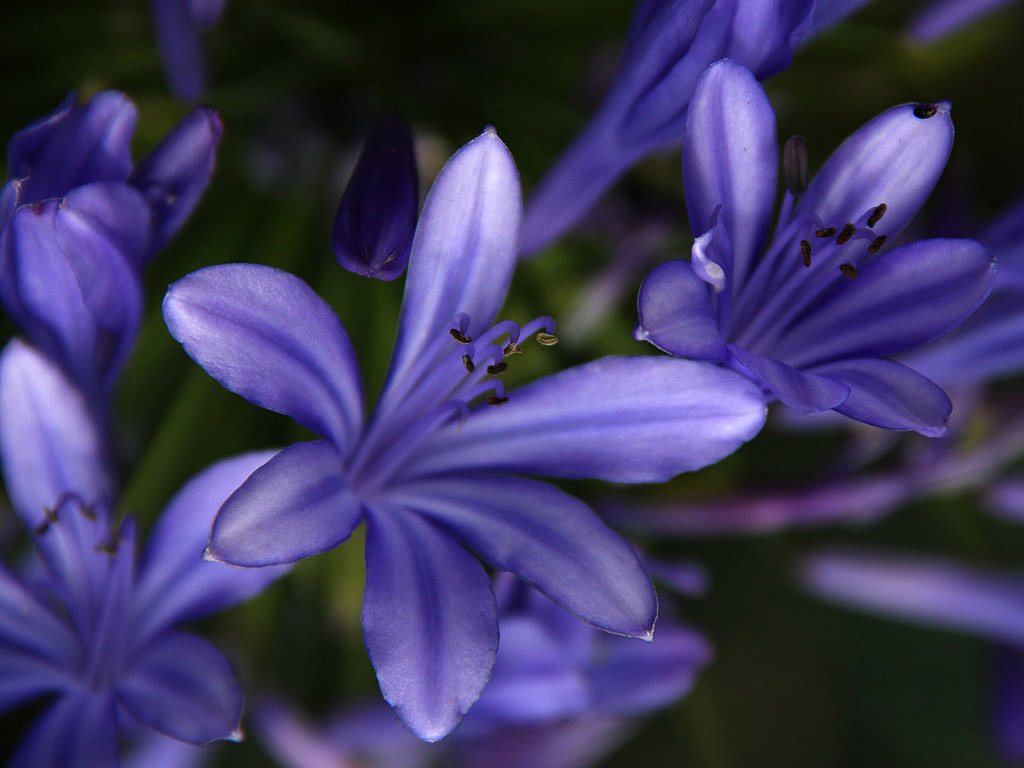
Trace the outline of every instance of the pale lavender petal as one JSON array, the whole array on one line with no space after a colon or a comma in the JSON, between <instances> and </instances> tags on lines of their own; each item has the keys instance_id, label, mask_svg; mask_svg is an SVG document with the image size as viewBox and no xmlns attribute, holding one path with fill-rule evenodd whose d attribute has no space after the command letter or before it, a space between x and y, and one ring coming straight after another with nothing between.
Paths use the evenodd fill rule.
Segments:
<instances>
[{"instance_id":1,"label":"pale lavender petal","mask_svg":"<svg viewBox=\"0 0 1024 768\"><path fill-rule=\"evenodd\" d=\"M366 578L362 614L364 641L384 696L413 733L427 741L439 740L454 728L480 694L489 677L498 642L495 606L490 581L481 565L453 539L414 512L405 509L376 507L367 517Z\"/></svg>"},{"instance_id":2,"label":"pale lavender petal","mask_svg":"<svg viewBox=\"0 0 1024 768\"><path fill-rule=\"evenodd\" d=\"M17 580L4 568L0 565L0 645L3 651L0 655L14 665L14 656L24 657L26 661L17 663L19 668L27 668L31 660L38 661L40 670L39 680L45 682L42 667L49 664L48 685L54 688L60 677L59 670L73 668L79 660L79 649L77 640L66 624L59 619L32 594L27 587Z\"/></svg>"},{"instance_id":3,"label":"pale lavender petal","mask_svg":"<svg viewBox=\"0 0 1024 768\"><path fill-rule=\"evenodd\" d=\"M136 624L132 633L137 643L179 623L200 617L242 601L260 592L289 569L283 566L249 569L203 560L202 555L209 540L212 522L220 506L251 474L275 455L273 451L246 454L216 463L186 483L171 501L152 531L137 577L134 600Z\"/></svg>"},{"instance_id":4,"label":"pale lavender petal","mask_svg":"<svg viewBox=\"0 0 1024 768\"><path fill-rule=\"evenodd\" d=\"M118 762L117 726L113 701L108 694L80 691L64 695L53 704L32 727L10 759L9 768L117 768Z\"/></svg>"},{"instance_id":5,"label":"pale lavender petal","mask_svg":"<svg viewBox=\"0 0 1024 768\"><path fill-rule=\"evenodd\" d=\"M748 69L728 59L712 64L702 76L694 93L687 118L683 152L683 176L690 227L694 232L703 232L718 207L733 246L733 261L726 268L727 277L741 284L747 280L765 239L774 202L779 158L775 114L763 89Z\"/></svg>"},{"instance_id":6,"label":"pale lavender petal","mask_svg":"<svg viewBox=\"0 0 1024 768\"><path fill-rule=\"evenodd\" d=\"M145 260L152 258L175 234L198 203L212 175L217 147L223 133L223 124L216 110L205 107L197 107L180 120L140 163L128 181L144 194L153 214L151 237L143 256Z\"/></svg>"},{"instance_id":7,"label":"pale lavender petal","mask_svg":"<svg viewBox=\"0 0 1024 768\"><path fill-rule=\"evenodd\" d=\"M802 577L804 586L819 597L851 607L883 615L977 635L1004 642L1018 648L1024 646L1024 576L1014 572L999 572L933 558L875 553L826 552L810 557L803 566Z\"/></svg>"},{"instance_id":8,"label":"pale lavender petal","mask_svg":"<svg viewBox=\"0 0 1024 768\"><path fill-rule=\"evenodd\" d=\"M115 688L116 699L133 717L166 735L194 744L201 744L216 739L240 739L238 732L242 706L242 691L229 664L222 654L206 641L187 634L173 633L147 644L138 653Z\"/></svg>"},{"instance_id":9,"label":"pale lavender petal","mask_svg":"<svg viewBox=\"0 0 1024 768\"><path fill-rule=\"evenodd\" d=\"M856 281L843 280L818 300L817 306L802 314L798 323L787 331L775 351L779 357L800 368L851 357L886 357L914 349L938 337L963 321L974 312L990 293L996 269L992 253L973 240L936 239L918 241L884 254L862 268Z\"/></svg>"},{"instance_id":10,"label":"pale lavender petal","mask_svg":"<svg viewBox=\"0 0 1024 768\"><path fill-rule=\"evenodd\" d=\"M743 377L708 364L664 357L609 357L547 377L510 393L506 406L478 408L463 424L453 422L441 428L409 463L410 474L442 473L472 469L515 471L549 476L604 479L621 482L661 482L680 473L701 468L729 454L761 429L765 415L764 400L759 390Z\"/></svg>"},{"instance_id":11,"label":"pale lavender petal","mask_svg":"<svg viewBox=\"0 0 1024 768\"><path fill-rule=\"evenodd\" d=\"M271 267L247 264L226 264L201 269L170 285L163 304L164 317L172 336L181 342L186 352L223 386L259 406L285 414L322 437L332 441L339 451L349 451L362 424L362 393L354 351L347 334L334 312L298 277Z\"/></svg>"},{"instance_id":12,"label":"pale lavender petal","mask_svg":"<svg viewBox=\"0 0 1024 768\"><path fill-rule=\"evenodd\" d=\"M121 761L121 768L197 768L210 763L214 747L200 747L177 740L147 729L146 733L139 736L125 753Z\"/></svg>"},{"instance_id":13,"label":"pale lavender petal","mask_svg":"<svg viewBox=\"0 0 1024 768\"><path fill-rule=\"evenodd\" d=\"M325 441L292 444L255 471L222 505L213 524L206 556L233 565L252 567L289 563L332 549L349 537L363 515L359 502L349 493L342 471L342 457Z\"/></svg>"},{"instance_id":14,"label":"pale lavender petal","mask_svg":"<svg viewBox=\"0 0 1024 768\"><path fill-rule=\"evenodd\" d=\"M1009 4L1013 0L932 0L912 19L908 32L910 37L922 43L932 43L958 31L963 27L983 16Z\"/></svg>"},{"instance_id":15,"label":"pale lavender petal","mask_svg":"<svg viewBox=\"0 0 1024 768\"><path fill-rule=\"evenodd\" d=\"M45 523L44 508L53 508L64 493L75 493L92 504L110 501L114 494L112 473L107 460L105 438L84 398L51 361L16 338L7 344L0 356L0 451L6 488L14 510L30 531Z\"/></svg>"},{"instance_id":16,"label":"pale lavender petal","mask_svg":"<svg viewBox=\"0 0 1024 768\"><path fill-rule=\"evenodd\" d=\"M123 182L131 171L130 142L136 119L135 106L125 94L115 91L104 91L94 95L83 107L76 106L73 93L51 114L15 134L8 143L8 172L11 177L25 180L20 188L19 205L25 205L63 196L74 187L95 182Z\"/></svg>"},{"instance_id":17,"label":"pale lavender petal","mask_svg":"<svg viewBox=\"0 0 1024 768\"><path fill-rule=\"evenodd\" d=\"M62 692L76 687L80 682L73 677L73 671L44 660L35 655L7 646L7 629L0 629L0 714L32 699L56 692ZM37 633L44 631L41 626L33 626L33 631Z\"/></svg>"},{"instance_id":18,"label":"pale lavender petal","mask_svg":"<svg viewBox=\"0 0 1024 768\"><path fill-rule=\"evenodd\" d=\"M399 380L408 368L424 364L418 358L432 341L448 330L459 312L468 315L469 323L464 332L473 337L490 326L505 298L517 258L522 208L518 173L510 152L490 127L454 155L442 169L427 196L414 237L390 378Z\"/></svg>"},{"instance_id":19,"label":"pale lavender petal","mask_svg":"<svg viewBox=\"0 0 1024 768\"><path fill-rule=\"evenodd\" d=\"M151 9L158 48L170 89L175 96L185 102L194 102L201 98L205 89L204 54L199 32L192 15L189 0L151 0Z\"/></svg>"},{"instance_id":20,"label":"pale lavender petal","mask_svg":"<svg viewBox=\"0 0 1024 768\"><path fill-rule=\"evenodd\" d=\"M348 745L330 743L324 735L288 706L275 700L261 700L249 715L255 722L258 737L265 747L278 763L286 768L355 768L354 761L349 761L349 753L356 751ZM401 738L402 733L411 738L391 715L395 738Z\"/></svg>"},{"instance_id":21,"label":"pale lavender petal","mask_svg":"<svg viewBox=\"0 0 1024 768\"><path fill-rule=\"evenodd\" d=\"M733 344L728 344L728 350L741 367L749 371L765 388L768 393L786 405L803 412L813 413L835 408L849 396L849 387L831 377L802 371L781 361L761 356Z\"/></svg>"},{"instance_id":22,"label":"pale lavender petal","mask_svg":"<svg viewBox=\"0 0 1024 768\"><path fill-rule=\"evenodd\" d=\"M657 613L657 601L651 581L631 546L608 528L584 503L547 483L521 478L479 474L449 475L402 484L387 494L399 506L414 508L451 531L484 560L500 570L514 572L571 613L609 632L641 637L650 635Z\"/></svg>"},{"instance_id":23,"label":"pale lavender petal","mask_svg":"<svg viewBox=\"0 0 1024 768\"><path fill-rule=\"evenodd\" d=\"M725 55L756 73L759 79L763 79L788 67L797 48L805 38L809 30L816 5L816 0L738 0L733 20L729 42Z\"/></svg>"},{"instance_id":24,"label":"pale lavender petal","mask_svg":"<svg viewBox=\"0 0 1024 768\"><path fill-rule=\"evenodd\" d=\"M596 666L588 672L596 711L619 715L634 716L669 706L687 694L693 686L700 671L712 660L713 652L708 642L700 633L678 624L665 621L659 623L653 643L642 644L611 637L604 639Z\"/></svg>"},{"instance_id":25,"label":"pale lavender petal","mask_svg":"<svg viewBox=\"0 0 1024 768\"><path fill-rule=\"evenodd\" d=\"M849 397L834 409L839 413L862 422L886 429L913 430L930 437L938 437L945 434L952 405L949 399L940 387L912 369L894 361L881 358L861 358L842 361L814 368L817 373L840 381L850 389Z\"/></svg>"},{"instance_id":26,"label":"pale lavender petal","mask_svg":"<svg viewBox=\"0 0 1024 768\"><path fill-rule=\"evenodd\" d=\"M891 237L900 231L915 214L930 193L945 165L952 147L953 133L949 101L935 104L905 104L890 109L871 120L852 135L834 152L815 176L795 208L794 216L816 214L825 226L841 228L848 222L856 222L884 202L889 207L874 228L876 234Z\"/></svg>"},{"instance_id":27,"label":"pale lavender petal","mask_svg":"<svg viewBox=\"0 0 1024 768\"><path fill-rule=\"evenodd\" d=\"M686 358L725 362L727 355L724 341L712 311L709 285L694 273L691 263L675 259L657 267L645 279L639 292L638 303L639 321L633 337L639 341L645 341L670 354Z\"/></svg>"}]
</instances>

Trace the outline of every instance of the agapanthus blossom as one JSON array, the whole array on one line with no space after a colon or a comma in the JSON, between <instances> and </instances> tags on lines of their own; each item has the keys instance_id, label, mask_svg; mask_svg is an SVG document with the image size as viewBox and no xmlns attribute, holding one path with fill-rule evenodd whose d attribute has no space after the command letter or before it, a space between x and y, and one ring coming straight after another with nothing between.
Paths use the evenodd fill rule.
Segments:
<instances>
[{"instance_id":1,"label":"agapanthus blossom","mask_svg":"<svg viewBox=\"0 0 1024 768\"><path fill-rule=\"evenodd\" d=\"M123 93L105 90L78 107L72 93L56 111L15 134L8 144L9 178L0 192L0 302L32 343L64 367L88 397L105 400L132 345L141 315L142 295L138 271L166 244L196 205L212 173L214 154L222 129L218 115L208 108L197 108L184 117L141 163L133 167L129 147L137 111Z\"/></svg>"},{"instance_id":2,"label":"agapanthus blossom","mask_svg":"<svg viewBox=\"0 0 1024 768\"><path fill-rule=\"evenodd\" d=\"M959 239L922 240L887 251L885 243L899 233L923 203L946 163L954 137L949 104L906 104L885 111L847 139L806 186L800 139L787 143L787 188L773 236L768 235L776 191L778 155L774 112L761 86L747 69L725 59L710 66L697 86L687 120L683 168L690 228L701 233L694 242L691 262L672 261L655 268L640 289L637 337L677 356L713 361L740 371L762 386L766 397L809 414L832 409L853 419L884 428L914 430L930 436L942 435L952 406L942 389L922 375L890 358L935 339L967 318L989 294L994 276L994 259L979 242Z\"/></svg>"},{"instance_id":3,"label":"agapanthus blossom","mask_svg":"<svg viewBox=\"0 0 1024 768\"><path fill-rule=\"evenodd\" d=\"M202 561L201 555L216 508L239 483L274 454L270 452L248 454L218 463L188 482L165 509L144 550L137 552L134 521L129 517L114 526L107 478L95 471L104 462L94 453L103 440L93 429L88 403L52 362L20 341L12 341L0 356L0 455L11 504L31 537L36 553L19 576L0 566L0 711L44 695L56 696L10 759L12 768L113 768L118 765L118 732L143 725L175 738L196 744L237 736L243 695L227 660L206 640L176 631L177 624L206 615L255 594L283 572L281 568L247 571Z\"/></svg>"},{"instance_id":4,"label":"agapanthus blossom","mask_svg":"<svg viewBox=\"0 0 1024 768\"><path fill-rule=\"evenodd\" d=\"M366 520L366 579L362 616L364 640L384 695L415 734L432 741L447 734L479 695L491 670L497 644L494 596L485 570L464 546L498 569L517 573L570 612L610 632L649 637L657 611L653 588L634 552L581 502L549 484L507 473L634 482L658 482L722 458L759 430L765 414L760 393L739 375L713 366L656 357L608 358L561 372L505 395L499 376L536 333L539 344L554 342L552 320L494 323L517 259L522 200L514 161L493 130L487 130L448 161L428 196L415 233L391 370L371 420L364 419L362 391L351 344L337 316L300 279L267 266L232 264L205 268L171 285L163 309L170 332L213 377L254 404L287 414L322 438L291 445L254 473L223 505L213 526L208 556L245 567L290 562L332 549Z\"/></svg>"}]
</instances>

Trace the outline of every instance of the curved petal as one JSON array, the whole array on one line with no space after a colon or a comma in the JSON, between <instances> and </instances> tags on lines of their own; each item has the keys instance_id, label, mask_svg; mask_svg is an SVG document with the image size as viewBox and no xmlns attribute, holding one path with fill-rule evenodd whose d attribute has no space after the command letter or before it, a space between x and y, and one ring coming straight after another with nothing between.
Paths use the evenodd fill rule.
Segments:
<instances>
[{"instance_id":1,"label":"curved petal","mask_svg":"<svg viewBox=\"0 0 1024 768\"><path fill-rule=\"evenodd\" d=\"M914 349L936 338L962 322L978 308L990 292L995 275L994 258L983 246L972 240L935 239L918 241L886 253L861 269L857 281L841 280L787 331L776 349L779 357L799 368L852 357L885 357Z\"/></svg>"},{"instance_id":2,"label":"curved petal","mask_svg":"<svg viewBox=\"0 0 1024 768\"><path fill-rule=\"evenodd\" d=\"M529 479L491 475L476 474L470 475L446 475L404 484L388 493L388 498L403 507L412 507L450 530L483 559L498 569L516 573L565 609L588 622L613 633L648 638L657 615L657 601L651 581L632 548L604 524L591 509L577 499L548 484Z\"/></svg>"},{"instance_id":3,"label":"curved petal","mask_svg":"<svg viewBox=\"0 0 1024 768\"><path fill-rule=\"evenodd\" d=\"M115 688L116 700L135 718L164 734L194 744L201 744L216 739L240 739L238 731L242 707L242 691L229 664L222 654L205 640L187 634L173 633L145 645Z\"/></svg>"},{"instance_id":4,"label":"curved petal","mask_svg":"<svg viewBox=\"0 0 1024 768\"><path fill-rule=\"evenodd\" d=\"M75 493L90 504L109 503L114 493L112 472L107 460L105 437L88 405L80 393L51 361L16 338L8 344L0 355L0 455L6 488L14 509L28 530L34 530L45 522L44 508L53 508L65 493Z\"/></svg>"},{"instance_id":5,"label":"curved petal","mask_svg":"<svg viewBox=\"0 0 1024 768\"><path fill-rule=\"evenodd\" d=\"M809 558L802 567L802 580L806 588L819 597L848 606L892 617L969 633L1004 642L1019 648L1024 644L1024 580L1019 573L1002 573L933 558L904 555L823 551Z\"/></svg>"},{"instance_id":6,"label":"curved petal","mask_svg":"<svg viewBox=\"0 0 1024 768\"><path fill-rule=\"evenodd\" d=\"M332 549L349 537L362 518L362 508L348 491L341 469L342 458L328 442L294 443L260 467L224 502L214 521L206 556L233 565L252 567L289 563Z\"/></svg>"},{"instance_id":7,"label":"curved petal","mask_svg":"<svg viewBox=\"0 0 1024 768\"><path fill-rule=\"evenodd\" d=\"M464 332L473 337L490 326L505 298L517 258L522 210L519 178L512 156L491 127L456 153L442 169L427 196L413 241L390 379L399 380L406 370L424 362L417 359L429 343L448 330L458 312L467 314L470 322Z\"/></svg>"},{"instance_id":8,"label":"curved petal","mask_svg":"<svg viewBox=\"0 0 1024 768\"><path fill-rule=\"evenodd\" d=\"M242 601L258 593L289 569L282 566L251 569L233 567L204 560L202 554L209 540L212 523L220 506L252 473L276 455L272 450L246 454L216 463L186 483L170 502L151 533L136 581L134 604L136 624L133 633L136 643L155 635L179 623L200 617Z\"/></svg>"},{"instance_id":9,"label":"curved petal","mask_svg":"<svg viewBox=\"0 0 1024 768\"><path fill-rule=\"evenodd\" d=\"M488 577L479 562L449 536L411 510L377 507L367 514L366 579L362 611L364 642L380 683L381 692L410 730L425 741L435 741L450 733L479 696L490 675L498 643L495 602Z\"/></svg>"},{"instance_id":10,"label":"curved petal","mask_svg":"<svg viewBox=\"0 0 1024 768\"><path fill-rule=\"evenodd\" d=\"M797 48L808 33L816 4L815 0L739 0L735 11L726 55L755 73L759 79L763 79L788 67Z\"/></svg>"},{"instance_id":11,"label":"curved petal","mask_svg":"<svg viewBox=\"0 0 1024 768\"><path fill-rule=\"evenodd\" d=\"M212 175L217 147L223 133L223 124L218 113L207 107L197 107L180 120L143 160L134 171L129 182L141 192L149 203L153 216L150 239L142 256L144 261L153 257L179 229L198 203Z\"/></svg>"},{"instance_id":12,"label":"curved petal","mask_svg":"<svg viewBox=\"0 0 1024 768\"><path fill-rule=\"evenodd\" d=\"M186 102L194 102L200 99L205 89L204 53L200 36L191 12L189 0L151 0L151 8L157 45L170 89L176 97Z\"/></svg>"},{"instance_id":13,"label":"curved petal","mask_svg":"<svg viewBox=\"0 0 1024 768\"><path fill-rule=\"evenodd\" d=\"M838 380L850 388L850 395L843 403L835 407L836 411L855 420L886 429L913 430L930 437L938 437L946 434L946 423L953 407L949 399L940 387L917 372L899 363L882 358L868 359L862 358L842 361L813 369L820 374Z\"/></svg>"},{"instance_id":14,"label":"curved petal","mask_svg":"<svg viewBox=\"0 0 1024 768\"><path fill-rule=\"evenodd\" d=\"M674 259L655 268L642 283L638 298L638 323L633 337L639 341L645 341L670 354L681 357L721 362L727 359L725 344L713 313L708 284L695 274L690 263Z\"/></svg>"},{"instance_id":15,"label":"curved petal","mask_svg":"<svg viewBox=\"0 0 1024 768\"><path fill-rule=\"evenodd\" d=\"M703 467L729 454L761 429L765 416L764 400L757 388L740 375L704 363L661 357L610 357L549 376L510 393L508 403L499 408L481 407L472 412L464 424L449 423L429 439L408 465L408 473L420 475L477 469L520 472L559 477L593 478L624 482L662 482L680 473Z\"/></svg>"},{"instance_id":16,"label":"curved petal","mask_svg":"<svg viewBox=\"0 0 1024 768\"><path fill-rule=\"evenodd\" d=\"M949 101L936 104L905 104L889 109L870 121L844 141L817 173L795 208L794 215L816 214L826 226L843 227L846 222L857 222L884 202L888 207L884 216L874 227L875 233L893 238L916 213L930 193L945 165L952 147L953 133Z\"/></svg>"},{"instance_id":17,"label":"curved petal","mask_svg":"<svg viewBox=\"0 0 1024 768\"><path fill-rule=\"evenodd\" d=\"M22 741L8 763L9 768L65 768L72 766L83 768L115 768L119 765L115 707L109 694L78 691L62 696L42 715Z\"/></svg>"},{"instance_id":18,"label":"curved petal","mask_svg":"<svg viewBox=\"0 0 1024 768\"><path fill-rule=\"evenodd\" d=\"M15 664L14 657L19 656L39 661L40 682L48 675L42 674L44 664L52 667L49 677L51 685L58 679L60 669L71 669L80 662L78 641L66 624L61 621L32 594L26 586L13 577L7 570L0 566L0 645L5 663ZM28 661L16 665L27 670Z\"/></svg>"},{"instance_id":19,"label":"curved petal","mask_svg":"<svg viewBox=\"0 0 1024 768\"><path fill-rule=\"evenodd\" d=\"M765 387L766 391L786 405L803 412L814 413L834 408L849 396L849 387L833 378L799 370L781 361L761 356L730 343L727 348L733 358Z\"/></svg>"},{"instance_id":20,"label":"curved petal","mask_svg":"<svg viewBox=\"0 0 1024 768\"><path fill-rule=\"evenodd\" d=\"M25 205L63 196L74 187L95 182L123 182L131 171L130 143L136 120L135 106L125 94L115 91L104 91L95 95L83 106L77 107L73 93L52 113L15 134L8 143L8 171L11 177L25 180L20 189L19 204Z\"/></svg>"},{"instance_id":21,"label":"curved petal","mask_svg":"<svg viewBox=\"0 0 1024 768\"><path fill-rule=\"evenodd\" d=\"M355 357L349 338L334 312L300 278L275 268L249 264L228 264L203 268L171 284L163 303L164 318L172 335L181 342L186 352L222 385L260 407L286 414L317 434L332 441L339 451L349 450L362 423L362 394Z\"/></svg>"},{"instance_id":22,"label":"curved petal","mask_svg":"<svg viewBox=\"0 0 1024 768\"><path fill-rule=\"evenodd\" d=\"M746 68L729 60L722 60L711 65L701 77L693 96L687 118L683 154L683 178L691 230L703 232L718 207L733 246L732 263L726 266L727 276L741 285L747 280L766 237L776 192L778 157L775 114L762 87Z\"/></svg>"}]
</instances>

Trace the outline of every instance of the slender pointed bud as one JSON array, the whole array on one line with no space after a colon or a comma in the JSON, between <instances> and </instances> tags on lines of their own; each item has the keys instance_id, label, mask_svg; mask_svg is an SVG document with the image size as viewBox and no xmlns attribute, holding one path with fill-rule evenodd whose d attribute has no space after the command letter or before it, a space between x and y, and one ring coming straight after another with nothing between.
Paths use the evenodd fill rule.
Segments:
<instances>
[{"instance_id":1,"label":"slender pointed bud","mask_svg":"<svg viewBox=\"0 0 1024 768\"><path fill-rule=\"evenodd\" d=\"M358 274L383 280L393 280L403 272L408 261L418 211L418 183L412 135L408 127L400 120L392 118L379 121L370 134L340 203L334 226L333 239L336 258L343 267Z\"/></svg>"},{"instance_id":2,"label":"slender pointed bud","mask_svg":"<svg viewBox=\"0 0 1024 768\"><path fill-rule=\"evenodd\" d=\"M808 186L808 162L806 146L803 137L799 135L795 135L786 140L783 152L783 164L785 181L788 191L795 197L801 196Z\"/></svg>"}]
</instances>

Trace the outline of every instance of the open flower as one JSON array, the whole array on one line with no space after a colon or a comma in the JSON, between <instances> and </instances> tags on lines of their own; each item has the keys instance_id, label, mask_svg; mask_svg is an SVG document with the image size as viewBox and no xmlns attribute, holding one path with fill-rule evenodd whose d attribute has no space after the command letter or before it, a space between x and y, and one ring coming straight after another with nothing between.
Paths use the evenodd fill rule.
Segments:
<instances>
[{"instance_id":1,"label":"open flower","mask_svg":"<svg viewBox=\"0 0 1024 768\"><path fill-rule=\"evenodd\" d=\"M708 68L697 87L687 121L683 168L689 220L696 237L690 262L672 261L655 268L640 289L637 336L676 356L715 361L743 373L762 386L766 397L810 414L831 409L857 420L883 428L913 430L932 436L943 434L951 406L943 390L918 372L887 358L912 350L950 330L970 315L989 294L994 276L994 260L984 247L972 240L932 239L885 251L885 243L899 232L924 202L945 164L954 138L948 103L902 105L884 112L847 139L807 186L800 140L787 144L787 190L773 237L768 235L776 187L778 160L774 111L753 75L742 66L724 59Z\"/></svg>"},{"instance_id":2,"label":"open flower","mask_svg":"<svg viewBox=\"0 0 1024 768\"><path fill-rule=\"evenodd\" d=\"M213 558L245 567L290 562L334 548L366 520L366 579L362 616L364 640L384 695L415 734L436 741L453 729L487 683L497 644L495 603L486 571L464 546L500 570L515 572L572 613L612 633L649 637L657 611L654 591L634 551L581 502L549 484L506 473L653 483L718 460L760 430L765 413L759 391L733 372L707 365L658 357L607 358L542 379L506 396L499 376L534 333L541 344L554 342L549 317L520 325L494 319L507 291L517 256L522 202L513 158L490 128L450 159L431 188L414 237L396 345L388 378L372 418L364 421L362 393L352 346L337 316L299 278L269 267L233 263L200 270L171 285L163 306L170 332L211 376L254 404L289 415L322 439L291 445L254 473L223 505L213 526L208 553Z\"/></svg>"},{"instance_id":3,"label":"open flower","mask_svg":"<svg viewBox=\"0 0 1024 768\"><path fill-rule=\"evenodd\" d=\"M135 525L130 517L112 528L108 482L97 469L103 463L94 453L103 440L92 428L88 406L77 390L45 356L16 340L0 355L0 455L13 508L31 535L37 556L20 577L0 566L0 711L43 695L57 695L17 749L10 764L13 768L113 768L118 765L118 732L142 724L175 739L198 744L215 739L237 738L243 693L227 660L206 640L176 631L177 624L204 616L255 594L287 569L245 571L203 561L201 555L216 508L239 483L274 454L267 452L247 454L215 464L185 485L165 510L142 552L136 552Z\"/></svg>"}]
</instances>

